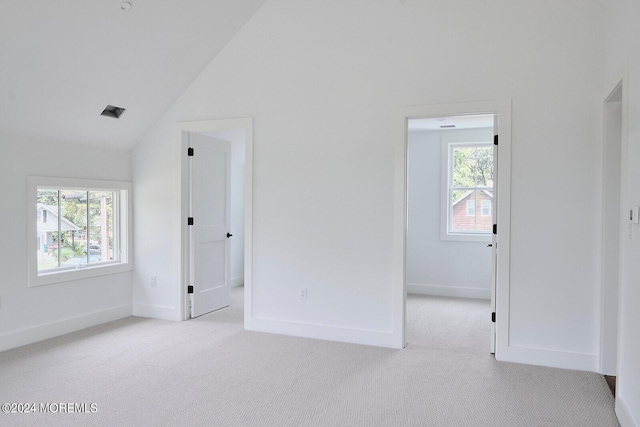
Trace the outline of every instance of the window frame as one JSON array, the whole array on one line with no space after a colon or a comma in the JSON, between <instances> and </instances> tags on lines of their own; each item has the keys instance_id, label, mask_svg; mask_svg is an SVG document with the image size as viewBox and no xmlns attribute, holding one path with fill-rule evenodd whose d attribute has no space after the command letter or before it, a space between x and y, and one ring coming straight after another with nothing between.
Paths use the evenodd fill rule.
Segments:
<instances>
[{"instance_id":1,"label":"window frame","mask_svg":"<svg viewBox=\"0 0 640 427\"><path fill-rule=\"evenodd\" d=\"M441 215L440 240L471 242L491 243L492 239L492 233L450 232L450 224L452 212L452 207L449 202L451 183L450 184L451 175L450 170L452 147L458 147L484 145L493 147L493 141L486 137L470 137L467 135L463 136L442 137L441 142Z\"/></svg>"},{"instance_id":2,"label":"window frame","mask_svg":"<svg viewBox=\"0 0 640 427\"><path fill-rule=\"evenodd\" d=\"M122 181L99 180L34 176L28 176L27 181L27 236L28 286L33 287L84 279L125 272L133 270L132 255L132 182ZM37 189L94 191L108 191L119 192L117 207L113 206L118 213L113 212L114 224L114 234L118 234L118 245L120 257L118 261L95 264L84 264L80 267L71 269L61 269L57 268L50 271L38 272L37 247Z\"/></svg>"}]
</instances>

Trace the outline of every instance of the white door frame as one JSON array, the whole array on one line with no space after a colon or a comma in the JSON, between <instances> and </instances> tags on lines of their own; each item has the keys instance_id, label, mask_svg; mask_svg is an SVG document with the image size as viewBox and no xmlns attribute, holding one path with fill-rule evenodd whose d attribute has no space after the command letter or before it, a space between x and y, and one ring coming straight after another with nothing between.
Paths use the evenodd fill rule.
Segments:
<instances>
[{"instance_id":1,"label":"white door frame","mask_svg":"<svg viewBox=\"0 0 640 427\"><path fill-rule=\"evenodd\" d=\"M408 119L431 118L459 115L486 114L498 114L499 149L497 162L499 166L498 185L498 193L499 204L496 211L498 228L496 239L497 260L495 309L496 313L496 358L500 360L503 353L507 351L509 343L509 291L510 269L510 217L511 165L511 99L500 100L452 104L429 105L399 108L396 117L396 132L397 140L395 158L393 260L393 289L392 302L393 306L392 347L397 348L404 348L406 344L405 334L406 324L406 250L407 210L407 125Z\"/></svg>"},{"instance_id":2,"label":"white door frame","mask_svg":"<svg viewBox=\"0 0 640 427\"><path fill-rule=\"evenodd\" d=\"M627 172L626 155L627 147L627 95L624 77L615 86L604 102L603 109L604 115L602 165L602 238L601 257L602 267L600 349L600 373L607 375L616 375L617 368L619 307L619 291L622 268L622 248L625 241L628 224L627 215L624 208L626 204Z\"/></svg>"},{"instance_id":3,"label":"white door frame","mask_svg":"<svg viewBox=\"0 0 640 427\"><path fill-rule=\"evenodd\" d=\"M183 321L190 317L189 296L186 291L189 283L189 230L187 222L189 215L189 165L187 153L190 133L195 132L200 133L233 130L243 130L245 134L244 211L245 220L244 225L245 244L244 249L244 309L245 323L251 312L252 292L252 256L253 252L252 243L252 233L253 225L252 221L253 181L253 118L243 118L208 120L204 121L182 122L177 123L177 137L181 160L181 205L180 224L181 260L180 285L176 288L175 300L180 308L180 317Z\"/></svg>"}]
</instances>

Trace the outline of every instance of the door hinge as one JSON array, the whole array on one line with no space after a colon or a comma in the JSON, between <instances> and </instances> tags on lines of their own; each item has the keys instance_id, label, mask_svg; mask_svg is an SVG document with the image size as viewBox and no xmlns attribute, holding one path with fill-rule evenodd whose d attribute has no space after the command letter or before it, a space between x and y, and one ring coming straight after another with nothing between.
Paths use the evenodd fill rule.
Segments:
<instances>
[{"instance_id":1,"label":"door hinge","mask_svg":"<svg viewBox=\"0 0 640 427\"><path fill-rule=\"evenodd\" d=\"M193 217L189 217L188 220L188 225L194 225L194 219Z\"/></svg>"},{"instance_id":2,"label":"door hinge","mask_svg":"<svg viewBox=\"0 0 640 427\"><path fill-rule=\"evenodd\" d=\"M494 135L494 145L498 146L496 145L498 145L498 141L499 139L498 135Z\"/></svg>"},{"instance_id":3,"label":"door hinge","mask_svg":"<svg viewBox=\"0 0 640 427\"><path fill-rule=\"evenodd\" d=\"M194 148L190 147L188 149L188 156L194 156Z\"/></svg>"},{"instance_id":4,"label":"door hinge","mask_svg":"<svg viewBox=\"0 0 640 427\"><path fill-rule=\"evenodd\" d=\"M187 293L189 294L193 294L194 293L194 289L193 285L189 285L187 289Z\"/></svg>"},{"instance_id":5,"label":"door hinge","mask_svg":"<svg viewBox=\"0 0 640 427\"><path fill-rule=\"evenodd\" d=\"M493 224L493 234L497 234L497 224Z\"/></svg>"},{"instance_id":6,"label":"door hinge","mask_svg":"<svg viewBox=\"0 0 640 427\"><path fill-rule=\"evenodd\" d=\"M491 320L494 324L496 321L496 313L494 312L492 312L491 316Z\"/></svg>"}]
</instances>

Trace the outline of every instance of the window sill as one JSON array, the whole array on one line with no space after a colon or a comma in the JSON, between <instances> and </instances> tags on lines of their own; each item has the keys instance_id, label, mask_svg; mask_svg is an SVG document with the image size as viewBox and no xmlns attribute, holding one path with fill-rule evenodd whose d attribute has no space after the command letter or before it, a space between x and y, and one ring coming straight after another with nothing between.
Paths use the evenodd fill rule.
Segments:
<instances>
[{"instance_id":1,"label":"window sill","mask_svg":"<svg viewBox=\"0 0 640 427\"><path fill-rule=\"evenodd\" d=\"M492 234L467 234L461 233L457 234L447 233L441 233L441 240L446 241L472 242L483 243L492 243Z\"/></svg>"},{"instance_id":2,"label":"window sill","mask_svg":"<svg viewBox=\"0 0 640 427\"><path fill-rule=\"evenodd\" d=\"M31 287L43 286L51 284L66 282L85 279L113 274L123 273L133 270L131 263L117 263L115 264L109 264L89 266L73 269L40 274L34 277L31 277L28 286Z\"/></svg>"}]
</instances>

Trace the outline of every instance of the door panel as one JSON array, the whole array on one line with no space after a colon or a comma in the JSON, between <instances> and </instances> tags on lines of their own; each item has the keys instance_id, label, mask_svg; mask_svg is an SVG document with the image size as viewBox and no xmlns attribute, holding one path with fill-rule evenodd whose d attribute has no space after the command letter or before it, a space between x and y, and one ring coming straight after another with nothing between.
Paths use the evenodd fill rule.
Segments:
<instances>
[{"instance_id":1,"label":"door panel","mask_svg":"<svg viewBox=\"0 0 640 427\"><path fill-rule=\"evenodd\" d=\"M191 216L195 219L190 231L191 251L191 266L190 283L193 287L191 298L191 318L196 317L230 305L229 272L230 274L229 243L227 235L230 229L230 143L203 135L191 133L191 146L194 150L194 154L191 158L191 183Z\"/></svg>"},{"instance_id":2,"label":"door panel","mask_svg":"<svg viewBox=\"0 0 640 427\"><path fill-rule=\"evenodd\" d=\"M492 238L491 249L492 253L491 284L491 307L492 313L496 313L496 300L497 278L497 234L492 234ZM498 190L498 149L499 145L494 145L493 168L494 168L493 173L494 177L493 184L493 205L492 214L493 224L497 224ZM495 355L496 347L496 322L491 322L490 352ZM498 116L497 113L494 117L494 135L498 135Z\"/></svg>"}]
</instances>

